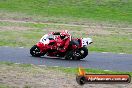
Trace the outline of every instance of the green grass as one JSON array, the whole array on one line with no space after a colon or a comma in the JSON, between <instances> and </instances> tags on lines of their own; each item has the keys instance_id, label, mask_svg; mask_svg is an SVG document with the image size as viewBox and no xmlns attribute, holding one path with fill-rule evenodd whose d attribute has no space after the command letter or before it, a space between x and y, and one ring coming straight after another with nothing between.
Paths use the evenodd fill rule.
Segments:
<instances>
[{"instance_id":1,"label":"green grass","mask_svg":"<svg viewBox=\"0 0 132 88\"><path fill-rule=\"evenodd\" d=\"M65 19L78 19L93 20L102 21L121 22L132 22L132 1L130 0L1 0L0 3L0 11L13 13L14 11L16 14L19 13L17 16L13 16L16 18L22 15L18 15L20 14L25 14L28 16L26 17L31 16L31 19L34 19L33 15L34 16L38 17L37 18L41 17L42 18L48 18L47 20L51 18L54 18L49 21L53 21L53 19L59 18L58 21Z\"/></svg>"},{"instance_id":2,"label":"green grass","mask_svg":"<svg viewBox=\"0 0 132 88\"><path fill-rule=\"evenodd\" d=\"M1 84L0 82L0 88L10 88L10 87L4 84Z\"/></svg>"},{"instance_id":3,"label":"green grass","mask_svg":"<svg viewBox=\"0 0 132 88\"><path fill-rule=\"evenodd\" d=\"M6 67L10 66L11 68L14 67L15 68L16 67L21 68L28 71L28 70L32 70L34 72L42 72L44 69L44 71L47 70L51 71L49 70L54 71L59 71L69 74L77 74L78 72L78 67L74 68L70 68L60 67L51 67L49 66L45 67L37 66L29 64L16 64L9 62L0 62L0 66L3 67L7 66ZM91 74L130 74L132 77L132 72L128 72L114 71L107 71L99 69L84 68L84 71L85 69L86 73Z\"/></svg>"},{"instance_id":4,"label":"green grass","mask_svg":"<svg viewBox=\"0 0 132 88\"><path fill-rule=\"evenodd\" d=\"M132 36L132 35L126 35L114 34L116 35L112 34L114 35L109 35L105 36L107 35L101 36L93 36L93 40L95 41L93 45L93 46L90 47L90 51L94 51L105 52L121 52L124 53L122 52L127 53L132 53L131 51L132 45L131 47L132 43L132 40L130 40Z\"/></svg>"},{"instance_id":5,"label":"green grass","mask_svg":"<svg viewBox=\"0 0 132 88\"><path fill-rule=\"evenodd\" d=\"M44 24L22 23L18 23L4 22L0 22L0 27L5 27L5 26L10 28L11 27L17 27L17 29L13 30L1 30L0 33L0 46L6 46L21 47L26 47L30 48L39 41L40 38L45 34L52 31L59 31L63 29L67 29L74 37L88 37L85 32L87 31L83 28L85 27L78 26L80 27L59 25L49 24ZM94 43L89 47L89 51L100 52L107 52L124 53L128 53L132 54L132 39L131 41L132 36L131 32L129 32L126 30L122 30L120 29L116 30L104 29L105 31L113 33L111 34L96 34L88 36L92 38ZM29 28L31 29L24 31L26 30L18 30L18 28ZM92 29L90 30L95 30L93 29Z\"/></svg>"},{"instance_id":6,"label":"green grass","mask_svg":"<svg viewBox=\"0 0 132 88\"><path fill-rule=\"evenodd\" d=\"M26 20L37 21L57 23L74 23L85 24L97 23L97 24L101 22L108 23L106 22L114 23L131 24L132 22L132 0L0 0L0 19L11 19ZM70 31L75 37L86 37L85 31L86 32L85 28L80 26L76 27L68 26L63 26L51 24L44 24L36 23L38 24L28 23L20 23L4 22L0 22L0 27L13 27L24 28L28 28L31 30L0 30L0 46L5 46L20 47L20 46L29 48L33 46L32 45L36 44L43 35L43 34L47 33L51 31L56 31L66 29ZM106 29L106 31L111 32L113 33L111 34L106 35L96 34L89 36L93 39L94 43L89 47L89 51L92 52L105 52L128 53L132 54L132 32L128 32L128 30L123 30L113 29L115 30ZM17 65L13 63L7 62L0 62L0 66L19 67L26 69L30 71L32 70L35 72L40 72L45 68L33 66L29 64L21 64ZM132 72L107 71L96 69L92 69L86 68L88 69L85 69L87 73L106 74L130 74L132 77ZM74 68L52 67L48 67L45 69L50 70L61 71L70 74L77 74L78 70L78 68ZM7 88L9 87L3 84L0 84L0 88Z\"/></svg>"},{"instance_id":7,"label":"green grass","mask_svg":"<svg viewBox=\"0 0 132 88\"><path fill-rule=\"evenodd\" d=\"M107 71L99 69L83 68L84 69L86 73L91 74L128 74L132 76L132 72L127 72L115 71L105 70ZM63 72L73 74L77 74L78 73L78 69L80 68L71 68L57 67L49 67L49 69L60 70Z\"/></svg>"},{"instance_id":8,"label":"green grass","mask_svg":"<svg viewBox=\"0 0 132 88\"><path fill-rule=\"evenodd\" d=\"M31 88L33 84L29 84L30 81L27 80L27 78L34 82L34 79L38 80L37 79L37 78L40 79L40 78L37 77L41 76L40 77L44 76L42 77L47 77L47 75L50 79L52 76L52 80L57 74L57 77L61 77L61 79L63 75L64 79L66 77L70 78L75 79L77 74L78 74L78 67L74 68L57 67L42 66L38 66L29 64L17 64L9 62L0 62L0 65L1 77L7 77L6 80L9 80L9 81L4 82L4 80L1 81L4 83L0 83L0 88L15 88L21 84L15 85L11 85L11 83L15 83L18 79L18 81L22 78L24 82L23 87L24 88ZM84 70L85 70L87 74L130 74L128 75L132 76L132 72L128 72L112 71L107 71L99 69L84 68ZM10 83L9 83L10 80L11 79L14 81ZM11 78L12 76L13 74L13 79ZM25 81L24 79L26 79L26 83ZM37 81L40 83L42 82ZM13 72L14 74L11 73ZM32 77L34 78L29 78Z\"/></svg>"}]
</instances>

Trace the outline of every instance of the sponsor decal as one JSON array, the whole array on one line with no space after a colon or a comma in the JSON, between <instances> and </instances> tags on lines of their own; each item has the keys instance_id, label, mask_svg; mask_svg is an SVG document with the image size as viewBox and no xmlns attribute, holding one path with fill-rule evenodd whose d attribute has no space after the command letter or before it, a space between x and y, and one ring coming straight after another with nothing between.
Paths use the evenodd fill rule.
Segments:
<instances>
[{"instance_id":1,"label":"sponsor decal","mask_svg":"<svg viewBox=\"0 0 132 88\"><path fill-rule=\"evenodd\" d=\"M111 83L109 84L114 83L118 83L116 84L125 83L130 83L131 82L131 78L129 74L87 74L83 68L81 67L79 67L78 73L76 77L76 80L79 85L83 85L87 83L89 84L93 83L91 84L96 83L100 84L101 82L101 84L104 83Z\"/></svg>"}]
</instances>

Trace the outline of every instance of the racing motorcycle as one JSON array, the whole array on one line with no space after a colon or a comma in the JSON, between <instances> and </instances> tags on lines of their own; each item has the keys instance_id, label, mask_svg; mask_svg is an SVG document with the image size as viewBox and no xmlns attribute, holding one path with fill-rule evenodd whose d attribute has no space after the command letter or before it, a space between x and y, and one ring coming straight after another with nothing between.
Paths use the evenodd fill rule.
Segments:
<instances>
[{"instance_id":1,"label":"racing motorcycle","mask_svg":"<svg viewBox=\"0 0 132 88\"><path fill-rule=\"evenodd\" d=\"M87 46L91 44L92 43L92 39L90 38L71 38L71 40L69 44L68 48L64 53L58 52L58 47L56 46L57 40L58 35L49 34L45 34L36 45L33 46L30 50L30 54L35 57L40 57L46 55L52 57L64 57L64 59L68 59L79 60L84 58L88 55L88 51Z\"/></svg>"}]
</instances>

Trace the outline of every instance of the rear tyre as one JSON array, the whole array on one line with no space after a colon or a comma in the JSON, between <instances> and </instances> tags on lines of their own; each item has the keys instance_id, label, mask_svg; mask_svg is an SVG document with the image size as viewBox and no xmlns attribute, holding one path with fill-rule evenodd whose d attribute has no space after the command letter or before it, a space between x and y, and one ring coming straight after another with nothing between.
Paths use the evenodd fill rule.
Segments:
<instances>
[{"instance_id":1,"label":"rear tyre","mask_svg":"<svg viewBox=\"0 0 132 88\"><path fill-rule=\"evenodd\" d=\"M88 55L88 51L87 47L83 47L79 49L74 52L73 57L74 60L79 60L84 58Z\"/></svg>"},{"instance_id":2,"label":"rear tyre","mask_svg":"<svg viewBox=\"0 0 132 88\"><path fill-rule=\"evenodd\" d=\"M40 53L40 49L36 46L38 45L34 45L30 50L30 54L35 57L39 57L43 55L44 54Z\"/></svg>"},{"instance_id":3,"label":"rear tyre","mask_svg":"<svg viewBox=\"0 0 132 88\"><path fill-rule=\"evenodd\" d=\"M80 57L76 55L78 54L78 53L74 51L70 51L66 53L65 58L65 59L70 60L80 60ZM79 52L79 54L80 54L80 53Z\"/></svg>"},{"instance_id":4,"label":"rear tyre","mask_svg":"<svg viewBox=\"0 0 132 88\"><path fill-rule=\"evenodd\" d=\"M79 49L80 51L81 57L82 55L81 59L85 58L88 54L88 50L87 47L81 47L83 48Z\"/></svg>"},{"instance_id":5,"label":"rear tyre","mask_svg":"<svg viewBox=\"0 0 132 88\"><path fill-rule=\"evenodd\" d=\"M88 55L88 51L87 47L83 47L75 51L70 51L66 53L65 58L65 59L69 60L70 59L75 60L79 60L84 58Z\"/></svg>"}]
</instances>

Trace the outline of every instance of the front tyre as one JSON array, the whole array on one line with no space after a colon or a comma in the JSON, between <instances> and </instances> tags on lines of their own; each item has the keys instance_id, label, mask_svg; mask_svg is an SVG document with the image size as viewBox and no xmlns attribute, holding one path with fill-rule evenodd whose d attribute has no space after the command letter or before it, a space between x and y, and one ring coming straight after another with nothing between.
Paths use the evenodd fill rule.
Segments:
<instances>
[{"instance_id":1,"label":"front tyre","mask_svg":"<svg viewBox=\"0 0 132 88\"><path fill-rule=\"evenodd\" d=\"M39 57L42 56L42 53L40 53L40 49L36 46L38 45L34 45L30 50L30 54L35 57Z\"/></svg>"}]
</instances>

